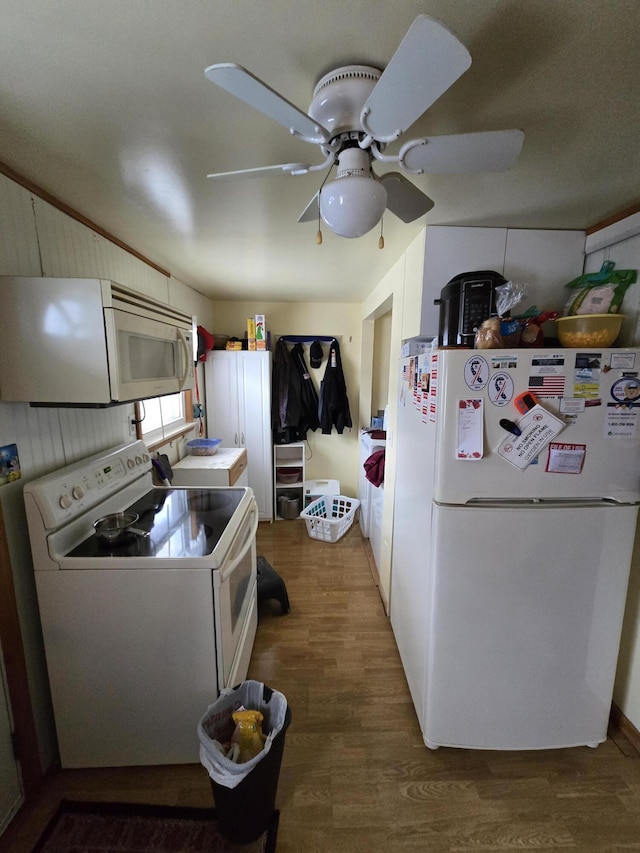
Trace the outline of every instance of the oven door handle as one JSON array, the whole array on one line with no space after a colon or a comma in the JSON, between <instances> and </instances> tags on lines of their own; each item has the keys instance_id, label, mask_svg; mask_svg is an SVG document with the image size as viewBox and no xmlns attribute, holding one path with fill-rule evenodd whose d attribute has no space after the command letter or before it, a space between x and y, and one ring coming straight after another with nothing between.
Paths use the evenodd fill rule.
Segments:
<instances>
[{"instance_id":1,"label":"oven door handle","mask_svg":"<svg viewBox=\"0 0 640 853\"><path fill-rule=\"evenodd\" d=\"M221 578L222 582L226 581L244 558L254 539L258 528L259 520L259 514L257 504L253 503L249 511L248 515L253 516L248 531L245 527L244 538L239 551L230 564L222 567Z\"/></svg>"}]
</instances>

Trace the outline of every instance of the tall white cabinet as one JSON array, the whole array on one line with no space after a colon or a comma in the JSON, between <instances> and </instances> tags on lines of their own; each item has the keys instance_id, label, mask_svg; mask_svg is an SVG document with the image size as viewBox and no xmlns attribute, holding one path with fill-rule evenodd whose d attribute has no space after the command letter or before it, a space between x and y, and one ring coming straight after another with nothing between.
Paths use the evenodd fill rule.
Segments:
<instances>
[{"instance_id":1,"label":"tall white cabinet","mask_svg":"<svg viewBox=\"0 0 640 853\"><path fill-rule=\"evenodd\" d=\"M224 447L246 447L249 485L254 491L261 520L273 520L273 481L271 415L271 353L251 351L223 351L213 350L208 353L205 365L205 378L207 431L210 438L220 438Z\"/></svg>"}]
</instances>

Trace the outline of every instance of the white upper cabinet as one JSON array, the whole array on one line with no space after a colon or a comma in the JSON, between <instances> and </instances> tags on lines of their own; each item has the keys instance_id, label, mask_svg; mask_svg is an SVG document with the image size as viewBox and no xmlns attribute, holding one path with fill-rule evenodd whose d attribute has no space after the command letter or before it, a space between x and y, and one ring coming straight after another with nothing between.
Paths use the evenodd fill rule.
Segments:
<instances>
[{"instance_id":1,"label":"white upper cabinet","mask_svg":"<svg viewBox=\"0 0 640 853\"><path fill-rule=\"evenodd\" d=\"M418 250L416 240L407 251L407 256L402 337L437 336L439 323L439 307L433 303L440 295L442 288L455 276L469 271L492 270L500 273L510 280L527 284L527 295L519 307L523 310L534 304L541 310L559 310L567 297L562 286L583 272L585 233L581 231L567 231L470 227L428 226L425 233L423 259L421 268L414 256Z\"/></svg>"}]
</instances>

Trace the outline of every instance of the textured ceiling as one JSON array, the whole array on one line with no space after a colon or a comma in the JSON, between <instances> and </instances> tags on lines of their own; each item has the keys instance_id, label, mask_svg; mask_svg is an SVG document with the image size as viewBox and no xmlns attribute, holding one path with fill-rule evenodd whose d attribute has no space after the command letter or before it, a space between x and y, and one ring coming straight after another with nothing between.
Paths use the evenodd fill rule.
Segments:
<instances>
[{"instance_id":1,"label":"textured ceiling","mask_svg":"<svg viewBox=\"0 0 640 853\"><path fill-rule=\"evenodd\" d=\"M584 228L640 200L639 98L640 60L640 1L631 0L350 0L249 2L237 0L0 0L0 160L201 292L227 299L359 301L389 268L425 223L563 228ZM518 128L525 132L524 151L511 171L489 175L426 175L410 178L436 202L431 213L407 226L390 214L384 216L385 250L378 250L378 230L355 240L340 239L325 228L323 245L315 245L316 222L295 222L320 185L323 174L269 176L234 182L208 182L207 173L289 162L320 162L320 152L204 79L204 68L215 62L237 62L306 112L318 76L334 67L351 62L385 66L418 13L433 15L455 31L474 59L471 68L403 137Z\"/></svg>"}]
</instances>

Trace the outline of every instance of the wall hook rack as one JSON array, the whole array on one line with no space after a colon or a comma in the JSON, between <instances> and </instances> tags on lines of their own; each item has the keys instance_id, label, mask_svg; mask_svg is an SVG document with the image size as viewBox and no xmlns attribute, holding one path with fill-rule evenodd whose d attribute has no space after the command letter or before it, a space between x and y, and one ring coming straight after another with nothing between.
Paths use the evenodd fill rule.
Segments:
<instances>
[{"instance_id":1,"label":"wall hook rack","mask_svg":"<svg viewBox=\"0 0 640 853\"><path fill-rule=\"evenodd\" d=\"M303 343L301 344L312 343L317 340L322 343L330 343L335 340L339 343L341 342L341 336L311 335L281 335L280 339L287 343Z\"/></svg>"}]
</instances>

